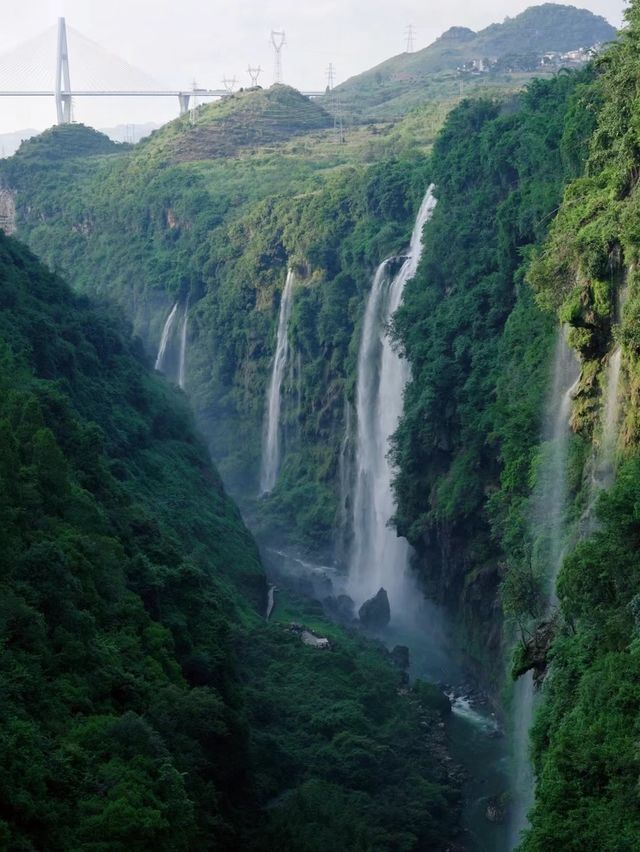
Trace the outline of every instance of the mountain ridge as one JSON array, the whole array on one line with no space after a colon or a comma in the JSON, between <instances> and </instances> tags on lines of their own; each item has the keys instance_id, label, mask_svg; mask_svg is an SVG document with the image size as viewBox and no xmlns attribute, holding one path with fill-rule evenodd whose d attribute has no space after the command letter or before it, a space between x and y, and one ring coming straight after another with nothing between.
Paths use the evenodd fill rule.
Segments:
<instances>
[{"instance_id":1,"label":"mountain ridge","mask_svg":"<svg viewBox=\"0 0 640 852\"><path fill-rule=\"evenodd\" d=\"M494 23L477 32L467 28L455 26L448 29L430 45L412 53L402 53L388 59L340 84L335 91L355 111L372 118L381 113L380 106L388 101L417 92L424 86L424 98L417 97L417 103L429 100L434 93L428 90L442 73L454 74L466 63L476 61L497 60L512 56L523 55L540 57L547 52L562 52L590 48L596 44L611 41L616 35L616 31L605 19L586 10L563 4L546 3L538 6L532 6L513 18L508 17L501 23ZM487 86L492 83L506 85L506 80L490 80L487 74L482 81Z\"/></svg>"}]
</instances>

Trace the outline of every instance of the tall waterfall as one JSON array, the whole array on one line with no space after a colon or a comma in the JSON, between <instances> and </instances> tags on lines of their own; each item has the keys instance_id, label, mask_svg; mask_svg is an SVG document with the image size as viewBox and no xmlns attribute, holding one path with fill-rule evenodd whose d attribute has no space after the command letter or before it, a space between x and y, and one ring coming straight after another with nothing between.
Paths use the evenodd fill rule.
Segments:
<instances>
[{"instance_id":1,"label":"tall waterfall","mask_svg":"<svg viewBox=\"0 0 640 852\"><path fill-rule=\"evenodd\" d=\"M186 360L187 338L189 307L189 299L187 299L181 330L180 345L178 382L181 389L184 389L186 378Z\"/></svg>"},{"instance_id":2,"label":"tall waterfall","mask_svg":"<svg viewBox=\"0 0 640 852\"><path fill-rule=\"evenodd\" d=\"M264 428L260 489L263 494L272 491L276 483L280 462L280 425L281 389L289 355L288 327L293 301L292 297L294 280L294 272L289 269L281 299L277 331L276 349L266 403L266 418Z\"/></svg>"},{"instance_id":3,"label":"tall waterfall","mask_svg":"<svg viewBox=\"0 0 640 852\"><path fill-rule=\"evenodd\" d=\"M568 489L567 470L570 435L570 415L573 396L579 376L579 366L575 356L565 340L564 332L560 331L557 338L553 363L552 388L546 403L542 435L543 441L543 453L537 472L537 479L532 501L531 533L535 543L534 568L549 578L549 612L557 604L556 581L563 561L568 535L567 519ZM511 849L518 844L520 834L527 824L527 814L533 804L534 794L534 780L529 755L529 736L534 714L536 696L532 673L528 672L515 684L513 706L513 744L514 778L513 804L511 818Z\"/></svg>"},{"instance_id":4,"label":"tall waterfall","mask_svg":"<svg viewBox=\"0 0 640 852\"><path fill-rule=\"evenodd\" d=\"M353 429L353 407L345 396L344 405L344 433L340 450L338 471L339 475L339 514L337 519L338 525L335 546L335 557L340 564L345 564L349 556L350 529L352 517L352 486L351 477L353 472L352 459Z\"/></svg>"},{"instance_id":5,"label":"tall waterfall","mask_svg":"<svg viewBox=\"0 0 640 852\"><path fill-rule=\"evenodd\" d=\"M606 374L606 382L603 417L601 451L602 465L605 470L604 487L609 487L613 484L616 444L617 444L620 413L620 383L622 352L620 345L616 345L608 360Z\"/></svg>"},{"instance_id":6,"label":"tall waterfall","mask_svg":"<svg viewBox=\"0 0 640 852\"><path fill-rule=\"evenodd\" d=\"M169 314L163 328L155 365L155 369L162 371L164 367L164 363L167 346L171 336L177 313L178 307L178 303L176 302Z\"/></svg>"},{"instance_id":7,"label":"tall waterfall","mask_svg":"<svg viewBox=\"0 0 640 852\"><path fill-rule=\"evenodd\" d=\"M388 457L389 439L396 429L402 412L404 389L409 377L409 365L393 348L387 333L388 323L402 301L405 284L415 274L422 252L422 231L432 214L436 204L432 185L426 193L415 223L408 254L394 278L389 275L390 259L384 261L376 271L365 312L358 361L358 375L356 397L357 425L350 565L348 587L353 599L360 603L384 586L389 596L392 613L401 611L410 604L411 591L406 580L410 550L409 543L388 526L394 511L392 481L393 473Z\"/></svg>"}]
</instances>

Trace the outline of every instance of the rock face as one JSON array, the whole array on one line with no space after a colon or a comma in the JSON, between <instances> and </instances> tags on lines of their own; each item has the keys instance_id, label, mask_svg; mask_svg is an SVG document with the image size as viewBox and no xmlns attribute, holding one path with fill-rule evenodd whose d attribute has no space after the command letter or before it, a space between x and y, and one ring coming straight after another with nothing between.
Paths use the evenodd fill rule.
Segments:
<instances>
[{"instance_id":1,"label":"rock face","mask_svg":"<svg viewBox=\"0 0 640 852\"><path fill-rule=\"evenodd\" d=\"M519 656L514 665L513 672L514 677L519 677L532 669L535 686L539 688L544 680L548 666L548 654L559 627L558 618L552 618L538 623L532 635L519 650Z\"/></svg>"},{"instance_id":2,"label":"rock face","mask_svg":"<svg viewBox=\"0 0 640 852\"><path fill-rule=\"evenodd\" d=\"M388 596L386 590L381 588L374 597L366 601L362 605L359 610L359 618L362 625L366 628L372 630L378 630L388 626L390 619L390 608Z\"/></svg>"},{"instance_id":3,"label":"rock face","mask_svg":"<svg viewBox=\"0 0 640 852\"><path fill-rule=\"evenodd\" d=\"M0 228L6 235L10 236L16 232L16 214L14 194L10 190L4 189L0 189Z\"/></svg>"},{"instance_id":4,"label":"rock face","mask_svg":"<svg viewBox=\"0 0 640 852\"><path fill-rule=\"evenodd\" d=\"M502 797L491 797L488 801L485 815L488 821L493 823L500 824L504 823L506 816L506 811L503 799Z\"/></svg>"},{"instance_id":5,"label":"rock face","mask_svg":"<svg viewBox=\"0 0 640 852\"><path fill-rule=\"evenodd\" d=\"M351 624L355 619L355 605L352 599L347 595L341 594L336 597L330 596L326 597L323 602L325 609L331 618L343 624Z\"/></svg>"},{"instance_id":6,"label":"rock face","mask_svg":"<svg viewBox=\"0 0 640 852\"><path fill-rule=\"evenodd\" d=\"M408 670L410 666L410 651L408 647L403 645L396 645L391 652L391 658L394 665L401 670L404 671Z\"/></svg>"}]
</instances>

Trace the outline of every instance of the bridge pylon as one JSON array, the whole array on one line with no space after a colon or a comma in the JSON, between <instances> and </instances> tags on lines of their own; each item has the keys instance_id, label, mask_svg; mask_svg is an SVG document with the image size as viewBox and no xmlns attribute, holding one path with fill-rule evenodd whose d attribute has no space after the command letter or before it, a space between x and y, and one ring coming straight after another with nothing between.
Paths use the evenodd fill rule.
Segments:
<instances>
[{"instance_id":1,"label":"bridge pylon","mask_svg":"<svg viewBox=\"0 0 640 852\"><path fill-rule=\"evenodd\" d=\"M58 18L58 31L57 54L55 88L55 95L58 124L67 124L71 122L72 116L72 102L66 24L65 18Z\"/></svg>"}]
</instances>

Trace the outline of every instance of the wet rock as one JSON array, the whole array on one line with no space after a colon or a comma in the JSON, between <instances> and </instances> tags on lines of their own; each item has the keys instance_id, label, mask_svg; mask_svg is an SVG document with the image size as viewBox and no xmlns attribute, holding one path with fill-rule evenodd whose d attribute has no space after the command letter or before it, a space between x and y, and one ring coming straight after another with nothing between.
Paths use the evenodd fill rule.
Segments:
<instances>
[{"instance_id":1,"label":"wet rock","mask_svg":"<svg viewBox=\"0 0 640 852\"><path fill-rule=\"evenodd\" d=\"M497 824L501 824L505 821L506 815L506 809L504 799L501 795L500 796L492 797L488 800L486 811L486 819L490 822Z\"/></svg>"},{"instance_id":2,"label":"wet rock","mask_svg":"<svg viewBox=\"0 0 640 852\"><path fill-rule=\"evenodd\" d=\"M540 687L546 675L548 664L548 655L559 626L557 618L552 618L538 623L531 637L519 646L512 672L514 680L531 670L536 688Z\"/></svg>"},{"instance_id":3,"label":"wet rock","mask_svg":"<svg viewBox=\"0 0 640 852\"><path fill-rule=\"evenodd\" d=\"M398 645L393 648L390 655L393 664L402 671L408 670L410 666L410 652L408 647L403 645Z\"/></svg>"},{"instance_id":4,"label":"wet rock","mask_svg":"<svg viewBox=\"0 0 640 852\"><path fill-rule=\"evenodd\" d=\"M341 594L336 597L332 596L328 596L324 598L323 603L325 610L331 618L340 623L347 624L351 624L355 619L355 605L353 600L346 594Z\"/></svg>"},{"instance_id":5,"label":"wet rock","mask_svg":"<svg viewBox=\"0 0 640 852\"><path fill-rule=\"evenodd\" d=\"M362 605L359 610L359 618L362 625L366 628L372 630L379 630L384 628L389 624L390 618L390 606L388 596L386 590L381 588L374 597L366 601Z\"/></svg>"}]
</instances>

